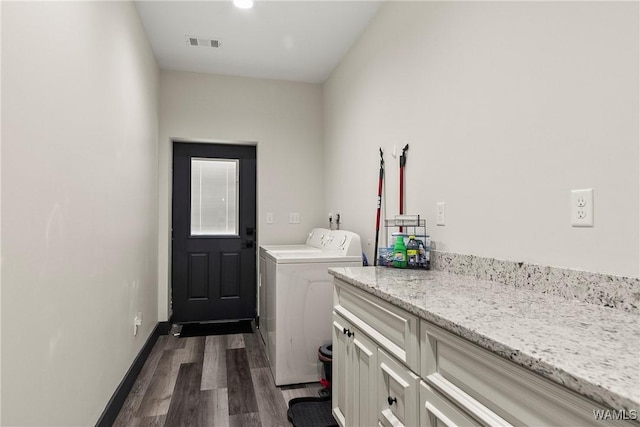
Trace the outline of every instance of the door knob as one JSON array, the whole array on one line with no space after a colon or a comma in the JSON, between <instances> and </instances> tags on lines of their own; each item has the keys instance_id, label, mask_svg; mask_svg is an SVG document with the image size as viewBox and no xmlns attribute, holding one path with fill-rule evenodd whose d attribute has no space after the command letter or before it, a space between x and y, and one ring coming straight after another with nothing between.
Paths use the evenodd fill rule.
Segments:
<instances>
[{"instance_id":1,"label":"door knob","mask_svg":"<svg viewBox=\"0 0 640 427\"><path fill-rule=\"evenodd\" d=\"M391 405L396 402L397 402L397 398L389 396L388 399L388 404Z\"/></svg>"}]
</instances>

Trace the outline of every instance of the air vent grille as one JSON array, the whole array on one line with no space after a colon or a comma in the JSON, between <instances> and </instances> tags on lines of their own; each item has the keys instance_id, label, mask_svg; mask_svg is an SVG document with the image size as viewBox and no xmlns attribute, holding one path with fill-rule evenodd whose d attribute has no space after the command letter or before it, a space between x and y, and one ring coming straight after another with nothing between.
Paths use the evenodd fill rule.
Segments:
<instances>
[{"instance_id":1,"label":"air vent grille","mask_svg":"<svg viewBox=\"0 0 640 427\"><path fill-rule=\"evenodd\" d=\"M185 36L187 45L192 46L200 47L204 47L219 48L221 44L220 40L203 37L189 36Z\"/></svg>"}]
</instances>

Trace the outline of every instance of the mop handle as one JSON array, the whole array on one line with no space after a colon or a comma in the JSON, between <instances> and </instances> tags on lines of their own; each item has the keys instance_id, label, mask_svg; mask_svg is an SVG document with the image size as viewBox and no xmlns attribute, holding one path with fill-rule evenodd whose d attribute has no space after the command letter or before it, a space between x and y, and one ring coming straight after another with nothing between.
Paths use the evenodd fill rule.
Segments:
<instances>
[{"instance_id":1,"label":"mop handle","mask_svg":"<svg viewBox=\"0 0 640 427\"><path fill-rule=\"evenodd\" d=\"M378 258L378 249L379 239L380 221L382 201L382 191L384 175L384 165L383 152L381 148L379 148L380 154L380 163L379 178L377 200L376 230L374 252L374 266L377 266Z\"/></svg>"},{"instance_id":2,"label":"mop handle","mask_svg":"<svg viewBox=\"0 0 640 427\"><path fill-rule=\"evenodd\" d=\"M400 157L400 192L399 198L400 200L399 213L401 216L404 212L404 170L406 163L406 153L409 147L409 144L406 144L402 151L402 155ZM398 230L403 233L403 227L401 225Z\"/></svg>"}]
</instances>

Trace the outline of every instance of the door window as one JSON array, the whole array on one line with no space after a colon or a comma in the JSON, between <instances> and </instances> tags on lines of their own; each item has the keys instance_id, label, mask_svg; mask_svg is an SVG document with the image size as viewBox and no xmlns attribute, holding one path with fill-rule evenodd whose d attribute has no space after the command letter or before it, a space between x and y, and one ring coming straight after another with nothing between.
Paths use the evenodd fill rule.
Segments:
<instances>
[{"instance_id":1,"label":"door window","mask_svg":"<svg viewBox=\"0 0 640 427\"><path fill-rule=\"evenodd\" d=\"M238 235L238 207L239 159L234 159L191 158L191 217L190 228L192 236L203 235Z\"/></svg>"}]
</instances>

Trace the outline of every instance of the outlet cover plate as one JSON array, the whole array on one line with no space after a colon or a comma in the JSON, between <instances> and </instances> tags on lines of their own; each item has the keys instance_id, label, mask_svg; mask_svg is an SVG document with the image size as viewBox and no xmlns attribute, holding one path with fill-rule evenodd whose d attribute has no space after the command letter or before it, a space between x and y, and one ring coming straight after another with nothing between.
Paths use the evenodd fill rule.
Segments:
<instances>
[{"instance_id":1,"label":"outlet cover plate","mask_svg":"<svg viewBox=\"0 0 640 427\"><path fill-rule=\"evenodd\" d=\"M593 189L571 190L571 223L572 227L594 227L594 212Z\"/></svg>"},{"instance_id":2,"label":"outlet cover plate","mask_svg":"<svg viewBox=\"0 0 640 427\"><path fill-rule=\"evenodd\" d=\"M290 212L289 215L289 223L292 224L299 224L300 222L300 213L298 212Z\"/></svg>"}]
</instances>

